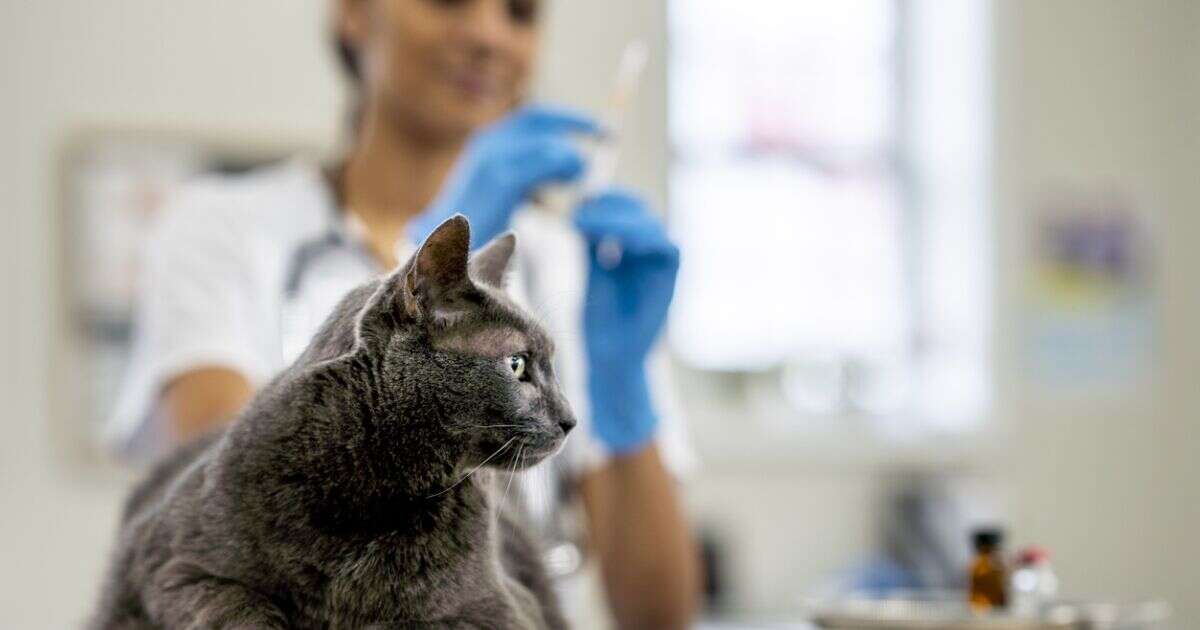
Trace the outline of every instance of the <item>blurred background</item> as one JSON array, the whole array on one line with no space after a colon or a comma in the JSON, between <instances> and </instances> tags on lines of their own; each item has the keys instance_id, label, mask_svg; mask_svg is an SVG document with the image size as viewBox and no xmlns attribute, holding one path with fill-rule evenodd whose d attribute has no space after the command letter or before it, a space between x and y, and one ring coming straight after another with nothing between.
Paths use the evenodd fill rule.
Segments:
<instances>
[{"instance_id":1,"label":"blurred background","mask_svg":"<svg viewBox=\"0 0 1200 630\"><path fill-rule=\"evenodd\" d=\"M1164 599L1174 608L1173 628L1200 627L1200 543L1200 387L1200 281L1200 177L1200 4L1188 1L887 0L840 2L689 0L549 1L538 97L596 111L606 104L621 51L630 40L645 40L651 56L627 125L619 179L649 195L686 253L668 336L691 436L703 464L685 485L688 510L707 547L714 617L789 616L808 595L884 586L950 586L969 560L969 530L978 524L1001 524L1012 548L1031 543L1049 548L1064 594L1123 601ZM0 628L75 627L93 604L123 496L137 472L102 451L99 436L125 356L138 240L164 194L189 177L205 170L236 171L297 152L329 156L344 136L346 88L330 51L326 0L32 2L0 2L0 213L0 267L7 270L0 327L6 358L0 365Z\"/></svg>"}]
</instances>

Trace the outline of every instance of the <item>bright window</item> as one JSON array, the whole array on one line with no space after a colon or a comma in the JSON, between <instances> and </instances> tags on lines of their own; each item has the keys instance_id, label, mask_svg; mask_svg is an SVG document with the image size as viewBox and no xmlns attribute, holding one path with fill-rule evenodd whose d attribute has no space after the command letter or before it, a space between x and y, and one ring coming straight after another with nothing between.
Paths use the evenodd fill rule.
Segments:
<instances>
[{"instance_id":1,"label":"bright window","mask_svg":"<svg viewBox=\"0 0 1200 630\"><path fill-rule=\"evenodd\" d=\"M909 433L916 426L953 429L973 427L985 413L989 395L986 349L990 271L987 234L988 99L987 8L985 0L859 0L847 3L813 0L673 0L670 4L670 223L685 252L671 328L672 349L686 363L700 370L778 374L779 392L801 415L856 415L878 419L879 426Z\"/></svg>"}]
</instances>

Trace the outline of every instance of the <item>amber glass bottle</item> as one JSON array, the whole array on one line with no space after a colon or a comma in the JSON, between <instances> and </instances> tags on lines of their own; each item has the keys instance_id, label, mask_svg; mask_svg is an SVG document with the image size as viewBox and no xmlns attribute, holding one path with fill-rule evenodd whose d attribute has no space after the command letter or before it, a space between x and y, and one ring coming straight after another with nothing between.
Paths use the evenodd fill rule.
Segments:
<instances>
[{"instance_id":1,"label":"amber glass bottle","mask_svg":"<svg viewBox=\"0 0 1200 630\"><path fill-rule=\"evenodd\" d=\"M969 602L973 610L982 612L1005 607L1007 603L1007 575L1000 552L1003 534L999 529L990 528L976 530L972 536L976 554L970 568L969 585Z\"/></svg>"}]
</instances>

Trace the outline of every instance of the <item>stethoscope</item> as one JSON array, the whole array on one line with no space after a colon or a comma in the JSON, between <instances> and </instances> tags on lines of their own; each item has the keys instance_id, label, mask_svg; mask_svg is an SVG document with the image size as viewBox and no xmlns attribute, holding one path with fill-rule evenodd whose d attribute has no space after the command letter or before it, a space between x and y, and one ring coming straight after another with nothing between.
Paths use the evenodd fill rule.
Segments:
<instances>
[{"instance_id":1,"label":"stethoscope","mask_svg":"<svg viewBox=\"0 0 1200 630\"><path fill-rule=\"evenodd\" d=\"M330 252L345 247L348 243L344 235L335 226L330 226L323 234L303 242L293 251L285 268L283 292L283 298L285 302L292 302L298 297L303 280L306 274L318 259Z\"/></svg>"}]
</instances>

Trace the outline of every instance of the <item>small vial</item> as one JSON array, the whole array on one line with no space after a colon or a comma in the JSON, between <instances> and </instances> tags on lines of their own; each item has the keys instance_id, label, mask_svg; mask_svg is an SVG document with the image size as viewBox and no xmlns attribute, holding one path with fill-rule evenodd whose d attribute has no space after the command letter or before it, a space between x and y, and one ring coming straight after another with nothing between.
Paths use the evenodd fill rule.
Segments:
<instances>
[{"instance_id":1,"label":"small vial","mask_svg":"<svg viewBox=\"0 0 1200 630\"><path fill-rule=\"evenodd\" d=\"M1050 561L1049 554L1043 547L1028 547L1020 553L1011 577L1011 598L1013 607L1017 612L1029 616L1036 614L1044 605L1052 602L1057 595L1058 581Z\"/></svg>"},{"instance_id":2,"label":"small vial","mask_svg":"<svg viewBox=\"0 0 1200 630\"><path fill-rule=\"evenodd\" d=\"M975 531L972 536L976 555L970 568L968 597L971 608L978 612L985 612L1006 607L1008 602L1007 593L1007 575L1000 551L1004 533L999 528L983 528Z\"/></svg>"}]
</instances>

